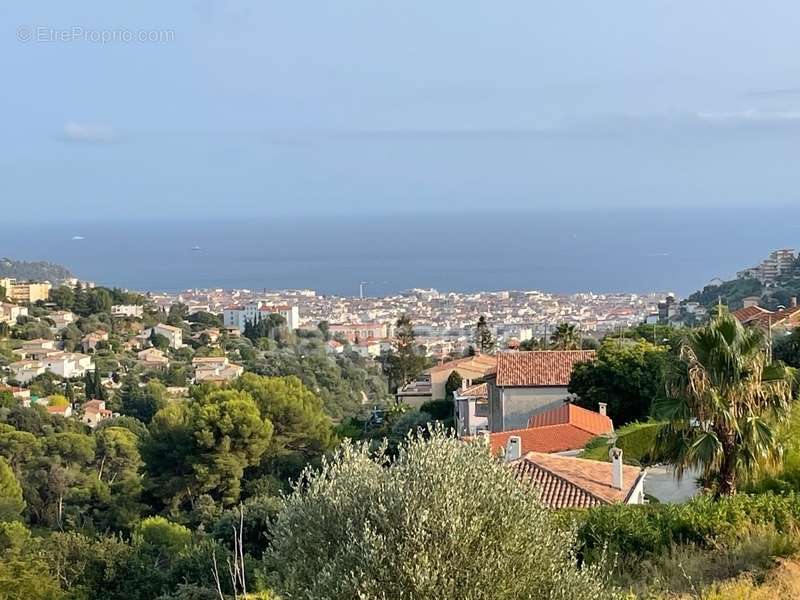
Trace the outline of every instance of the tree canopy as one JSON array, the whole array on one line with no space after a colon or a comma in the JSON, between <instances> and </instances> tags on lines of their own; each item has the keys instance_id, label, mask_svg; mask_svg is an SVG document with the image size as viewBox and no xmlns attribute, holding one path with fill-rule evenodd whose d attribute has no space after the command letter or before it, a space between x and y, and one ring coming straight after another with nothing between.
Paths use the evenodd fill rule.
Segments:
<instances>
[{"instance_id":1,"label":"tree canopy","mask_svg":"<svg viewBox=\"0 0 800 600\"><path fill-rule=\"evenodd\" d=\"M418 436L406 440L393 460L381 451L374 455L366 445L345 445L317 472L308 471L278 513L273 530L273 543L265 558L266 571L277 593L309 599L391 598L497 600L561 598L588 599L612 597L599 567L579 568L570 550L574 544L573 534L557 525L554 514L539 503L535 495L515 481L508 469L494 459L481 443L466 444L439 432L425 438Z\"/></svg>"},{"instance_id":2,"label":"tree canopy","mask_svg":"<svg viewBox=\"0 0 800 600\"><path fill-rule=\"evenodd\" d=\"M652 403L665 395L665 378L668 366L672 359L667 349L642 341L607 339L601 344L594 361L575 365L568 386L569 393L578 395L575 404L597 412L600 402L607 404L607 413L617 427L630 422L645 420L650 416Z\"/></svg>"},{"instance_id":3,"label":"tree canopy","mask_svg":"<svg viewBox=\"0 0 800 600\"><path fill-rule=\"evenodd\" d=\"M676 465L679 476L689 467L700 469L706 482L713 487L718 495L735 494L739 480L746 481L778 465L782 452L777 427L788 420L794 374L781 363L768 363L764 336L760 329L743 327L732 315L724 311L705 326L689 332L680 349L680 366L669 375L669 393L656 407L656 415L668 422L661 430L657 439L659 451Z\"/></svg>"}]
</instances>

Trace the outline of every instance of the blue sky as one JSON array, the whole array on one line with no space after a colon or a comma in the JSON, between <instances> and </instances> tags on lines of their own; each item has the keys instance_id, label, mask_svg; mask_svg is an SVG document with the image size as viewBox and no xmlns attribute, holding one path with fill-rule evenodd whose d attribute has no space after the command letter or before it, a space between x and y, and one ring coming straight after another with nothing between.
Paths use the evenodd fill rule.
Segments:
<instances>
[{"instance_id":1,"label":"blue sky","mask_svg":"<svg viewBox=\"0 0 800 600\"><path fill-rule=\"evenodd\" d=\"M11 220L36 220L45 209L55 219L162 217L234 218L242 216L596 208L639 206L777 206L797 203L800 186L800 6L795 2L675 1L561 2L451 0L386 2L372 0L190 1L163 2L19 2L0 5L0 132L0 194L23 208ZM168 31L162 42L92 41L89 37L122 30L132 33ZM76 39L44 41L67 30Z\"/></svg>"}]
</instances>

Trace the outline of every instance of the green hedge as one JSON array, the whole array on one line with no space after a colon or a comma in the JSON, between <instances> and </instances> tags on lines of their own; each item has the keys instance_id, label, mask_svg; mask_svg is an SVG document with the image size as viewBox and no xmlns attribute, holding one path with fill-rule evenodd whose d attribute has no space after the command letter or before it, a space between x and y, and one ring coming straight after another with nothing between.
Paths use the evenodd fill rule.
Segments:
<instances>
[{"instance_id":1,"label":"green hedge","mask_svg":"<svg viewBox=\"0 0 800 600\"><path fill-rule=\"evenodd\" d=\"M657 433L662 424L654 421L641 423L631 423L617 430L617 446L623 450L623 458L626 463L646 465L658 461L658 457L654 453L653 449ZM603 435L592 440L588 443L582 456L583 458L608 461L608 453L609 439Z\"/></svg>"},{"instance_id":2,"label":"green hedge","mask_svg":"<svg viewBox=\"0 0 800 600\"><path fill-rule=\"evenodd\" d=\"M771 526L780 531L787 531L800 525L800 494L778 495L767 493L756 495L743 494L718 500L703 496L683 504L616 505L569 513L571 519L577 523L580 554L587 558L598 555L605 548L612 554L628 557L662 553L673 544L691 543L703 546L728 542L748 533L755 526Z\"/></svg>"}]
</instances>

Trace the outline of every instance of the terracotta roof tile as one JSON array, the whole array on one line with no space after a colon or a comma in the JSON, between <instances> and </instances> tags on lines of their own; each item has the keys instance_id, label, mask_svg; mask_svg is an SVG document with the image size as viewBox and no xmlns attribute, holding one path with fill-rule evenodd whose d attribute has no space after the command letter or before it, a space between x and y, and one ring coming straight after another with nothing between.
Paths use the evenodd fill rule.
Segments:
<instances>
[{"instance_id":1,"label":"terracotta roof tile","mask_svg":"<svg viewBox=\"0 0 800 600\"><path fill-rule=\"evenodd\" d=\"M425 372L430 373L446 370L458 370L458 368L462 368L470 370L482 372L486 375L495 368L497 364L497 357L484 354L476 354L476 355L450 361L432 367Z\"/></svg>"},{"instance_id":2,"label":"terracotta roof tile","mask_svg":"<svg viewBox=\"0 0 800 600\"><path fill-rule=\"evenodd\" d=\"M568 424L563 424L498 432L489 434L489 441L492 453L497 455L506 445L510 436L519 436L522 444L522 452L557 453L583 449L589 441L597 436L591 433Z\"/></svg>"},{"instance_id":3,"label":"terracotta roof tile","mask_svg":"<svg viewBox=\"0 0 800 600\"><path fill-rule=\"evenodd\" d=\"M502 352L497 355L497 368L496 385L502 387L567 386L575 363L594 361L596 354L594 350L585 351L537 351L515 352Z\"/></svg>"},{"instance_id":4,"label":"terracotta roof tile","mask_svg":"<svg viewBox=\"0 0 800 600\"><path fill-rule=\"evenodd\" d=\"M570 403L566 403L556 408L531 416L527 424L530 428L569 424L594 435L602 435L613 431L613 421L608 417Z\"/></svg>"},{"instance_id":5,"label":"terracotta roof tile","mask_svg":"<svg viewBox=\"0 0 800 600\"><path fill-rule=\"evenodd\" d=\"M520 459L508 464L519 481L538 486L543 504L553 508L586 508L600 505L626 502L639 481L644 475L644 471L637 467L623 465L623 483L622 490L612 487L612 463L531 452Z\"/></svg>"},{"instance_id":6,"label":"terracotta roof tile","mask_svg":"<svg viewBox=\"0 0 800 600\"><path fill-rule=\"evenodd\" d=\"M473 385L458 391L458 395L463 398L488 398L488 387L486 383L479 384Z\"/></svg>"},{"instance_id":7,"label":"terracotta roof tile","mask_svg":"<svg viewBox=\"0 0 800 600\"><path fill-rule=\"evenodd\" d=\"M752 319L771 312L767 310L758 306L751 306L732 312L731 314L742 323L747 323Z\"/></svg>"},{"instance_id":8,"label":"terracotta roof tile","mask_svg":"<svg viewBox=\"0 0 800 600\"><path fill-rule=\"evenodd\" d=\"M782 324L785 320L797 321L800 316L800 307L791 307L774 312L765 311L761 314L752 318L742 323L755 324L765 328Z\"/></svg>"}]
</instances>

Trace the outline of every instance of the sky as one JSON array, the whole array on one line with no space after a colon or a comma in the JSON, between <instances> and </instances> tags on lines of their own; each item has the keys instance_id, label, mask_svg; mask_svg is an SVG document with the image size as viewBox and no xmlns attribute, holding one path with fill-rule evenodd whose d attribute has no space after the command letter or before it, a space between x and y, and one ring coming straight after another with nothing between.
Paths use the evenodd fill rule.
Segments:
<instances>
[{"instance_id":1,"label":"sky","mask_svg":"<svg viewBox=\"0 0 800 600\"><path fill-rule=\"evenodd\" d=\"M238 219L274 215L373 215L703 206L730 209L792 205L800 200L800 4L792 1L575 1L369 0L221 0L106 2L37 1L0 3L0 202L14 206L9 221L160 218Z\"/></svg>"}]
</instances>

